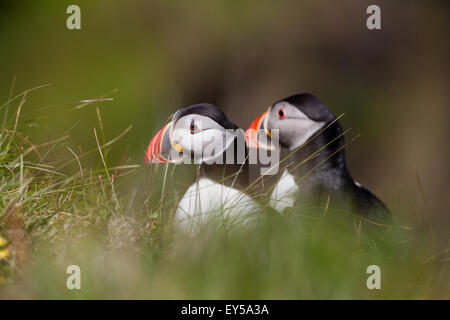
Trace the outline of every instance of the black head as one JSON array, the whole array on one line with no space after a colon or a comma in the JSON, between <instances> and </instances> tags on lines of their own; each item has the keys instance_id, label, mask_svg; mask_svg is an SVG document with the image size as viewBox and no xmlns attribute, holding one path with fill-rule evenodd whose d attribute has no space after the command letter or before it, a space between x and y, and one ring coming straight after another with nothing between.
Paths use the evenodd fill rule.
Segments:
<instances>
[{"instance_id":1,"label":"black head","mask_svg":"<svg viewBox=\"0 0 450 320\"><path fill-rule=\"evenodd\" d=\"M173 116L172 120L174 124L180 119L187 115L194 114L210 118L216 122L220 125L225 129L238 129L238 126L228 118L222 110L218 107L214 105L207 103L201 103L179 109Z\"/></svg>"},{"instance_id":2,"label":"black head","mask_svg":"<svg viewBox=\"0 0 450 320\"><path fill-rule=\"evenodd\" d=\"M296 94L283 99L273 104L275 106L280 103L286 102L295 107L303 113L310 119L317 122L324 122L328 123L334 120L336 118L333 114L323 102L314 95L309 93L302 93L300 94Z\"/></svg>"}]
</instances>

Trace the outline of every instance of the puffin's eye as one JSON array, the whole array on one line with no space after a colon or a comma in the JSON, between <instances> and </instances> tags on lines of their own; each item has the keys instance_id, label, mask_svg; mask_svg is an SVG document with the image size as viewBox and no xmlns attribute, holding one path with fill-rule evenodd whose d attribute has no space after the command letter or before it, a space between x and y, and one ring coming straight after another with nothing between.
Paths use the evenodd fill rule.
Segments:
<instances>
[{"instance_id":1,"label":"puffin's eye","mask_svg":"<svg viewBox=\"0 0 450 320\"><path fill-rule=\"evenodd\" d=\"M283 119L281 118L286 118L286 116L283 108L280 108L278 111L278 118Z\"/></svg>"},{"instance_id":2,"label":"puffin's eye","mask_svg":"<svg viewBox=\"0 0 450 320\"><path fill-rule=\"evenodd\" d=\"M190 133L192 134L196 133L200 131L197 125L193 119L190 124Z\"/></svg>"}]
</instances>

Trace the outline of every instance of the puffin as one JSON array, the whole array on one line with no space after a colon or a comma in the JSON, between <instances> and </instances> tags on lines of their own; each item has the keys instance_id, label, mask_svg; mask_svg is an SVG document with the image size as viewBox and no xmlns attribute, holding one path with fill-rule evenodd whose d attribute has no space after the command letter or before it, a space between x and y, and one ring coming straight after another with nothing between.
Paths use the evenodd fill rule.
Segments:
<instances>
[{"instance_id":1,"label":"puffin","mask_svg":"<svg viewBox=\"0 0 450 320\"><path fill-rule=\"evenodd\" d=\"M219 107L208 103L201 103L181 108L173 115L168 123L151 139L146 152L145 161L149 163L172 163L176 164L185 163L198 165L197 178L187 190L178 205L174 218L175 224L187 230L199 230L210 222L247 224L254 220L254 213L261 208L261 204L256 201L249 190L249 167L247 159L248 152L244 136L244 131L231 121Z\"/></svg>"},{"instance_id":2,"label":"puffin","mask_svg":"<svg viewBox=\"0 0 450 320\"><path fill-rule=\"evenodd\" d=\"M282 148L287 150L288 155L285 159L286 169L293 178L288 181L291 185L284 187L288 197L295 197L294 208L305 208L311 205L343 210L370 222L383 223L391 221L391 213L384 203L369 190L353 179L346 165L344 149L345 143L342 127L338 120L324 103L311 93L302 93L293 95L278 101L269 106L266 111L254 120L246 132L246 138L251 145L258 148L267 148L267 144L259 143L260 135L266 135L272 139L275 131L278 135L278 142L273 139L272 144L278 143ZM278 184L274 191L281 186Z\"/></svg>"}]
</instances>

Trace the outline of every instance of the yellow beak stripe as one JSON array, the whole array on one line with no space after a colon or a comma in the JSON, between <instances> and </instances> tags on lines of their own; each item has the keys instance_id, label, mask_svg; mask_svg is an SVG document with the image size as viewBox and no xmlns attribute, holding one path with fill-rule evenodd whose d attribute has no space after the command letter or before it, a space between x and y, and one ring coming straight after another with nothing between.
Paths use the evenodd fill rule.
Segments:
<instances>
[{"instance_id":1,"label":"yellow beak stripe","mask_svg":"<svg viewBox=\"0 0 450 320\"><path fill-rule=\"evenodd\" d=\"M183 147L179 144L174 144L173 147L178 153L182 153L184 151Z\"/></svg>"}]
</instances>

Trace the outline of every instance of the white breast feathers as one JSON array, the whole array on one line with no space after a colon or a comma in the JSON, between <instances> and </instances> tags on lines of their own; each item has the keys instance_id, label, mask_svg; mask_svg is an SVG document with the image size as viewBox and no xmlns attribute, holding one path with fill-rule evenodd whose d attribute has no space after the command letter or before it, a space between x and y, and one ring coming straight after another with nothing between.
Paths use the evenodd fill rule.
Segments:
<instances>
[{"instance_id":1,"label":"white breast feathers","mask_svg":"<svg viewBox=\"0 0 450 320\"><path fill-rule=\"evenodd\" d=\"M270 206L280 212L289 207L293 206L295 201L297 192L299 191L299 187L297 185L293 176L289 174L287 170L284 170L283 174L277 183L271 195Z\"/></svg>"},{"instance_id":2,"label":"white breast feathers","mask_svg":"<svg viewBox=\"0 0 450 320\"><path fill-rule=\"evenodd\" d=\"M211 222L220 223L247 223L253 220L255 211L262 207L250 197L244 193L206 178L201 178L199 181L191 185L186 192L180 202L175 215L175 222L177 226L180 226L188 230L197 230L203 226Z\"/></svg>"}]
</instances>

